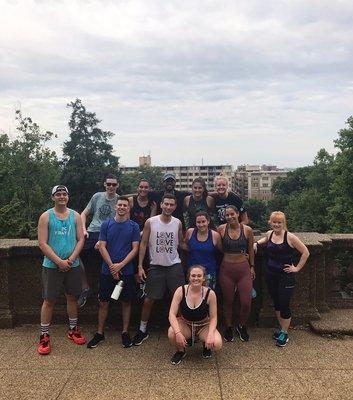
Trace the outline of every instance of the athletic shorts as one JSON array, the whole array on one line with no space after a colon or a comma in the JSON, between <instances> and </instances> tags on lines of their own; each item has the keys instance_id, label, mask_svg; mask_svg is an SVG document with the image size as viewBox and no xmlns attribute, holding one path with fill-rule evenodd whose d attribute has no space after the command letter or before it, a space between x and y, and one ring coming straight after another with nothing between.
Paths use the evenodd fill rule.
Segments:
<instances>
[{"instance_id":1,"label":"athletic shorts","mask_svg":"<svg viewBox=\"0 0 353 400\"><path fill-rule=\"evenodd\" d=\"M184 275L183 270L180 263L170 266L150 265L150 266L147 272L146 287L145 286L146 297L152 299L162 299L164 296L167 287L172 296L177 288L185 283L185 279Z\"/></svg>"},{"instance_id":2,"label":"athletic shorts","mask_svg":"<svg viewBox=\"0 0 353 400\"><path fill-rule=\"evenodd\" d=\"M100 274L100 281L99 292L98 297L99 301L105 302L109 302L111 300L111 295L118 281L111 276L113 275ZM131 301L137 299L137 284L134 275L129 275L121 277L124 283L123 288L120 295L119 300L126 301Z\"/></svg>"},{"instance_id":3,"label":"athletic shorts","mask_svg":"<svg viewBox=\"0 0 353 400\"><path fill-rule=\"evenodd\" d=\"M64 289L65 293L70 295L79 296L82 289L80 268L78 267L71 268L68 272L60 272L58 268L52 268L42 267L42 295L43 299L48 300L56 300L60 293L62 286Z\"/></svg>"},{"instance_id":4,"label":"athletic shorts","mask_svg":"<svg viewBox=\"0 0 353 400\"><path fill-rule=\"evenodd\" d=\"M87 250L94 249L94 247L98 241L100 232L88 232L89 236L85 240L84 247L83 245L83 250Z\"/></svg>"}]
</instances>

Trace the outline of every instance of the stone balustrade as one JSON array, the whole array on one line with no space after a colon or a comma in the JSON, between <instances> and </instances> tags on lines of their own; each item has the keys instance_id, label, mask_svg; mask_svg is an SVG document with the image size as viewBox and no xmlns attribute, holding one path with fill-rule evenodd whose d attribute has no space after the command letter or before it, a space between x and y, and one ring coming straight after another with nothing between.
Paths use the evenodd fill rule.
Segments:
<instances>
[{"instance_id":1,"label":"stone balustrade","mask_svg":"<svg viewBox=\"0 0 353 400\"><path fill-rule=\"evenodd\" d=\"M297 283L292 302L293 324L307 323L311 320L320 319L320 314L334 308L353 308L353 298L343 290L340 284L340 271L335 261L338 252L346 251L349 257L353 251L353 234L334 234L298 233L299 238L309 247L310 256L307 264L297 276ZM24 239L0 239L0 328L9 328L19 324L39 322L39 313L42 302L41 291L41 265L43 257L36 241ZM254 285L259 296L253 301L251 321L260 326L266 326L273 325L275 321L272 304L268 296L264 279L265 254L260 249L256 259L256 269L257 277ZM81 323L95 324L97 316L97 291L99 276L99 270L95 267L96 259L84 260L88 274L89 281L93 290L93 294L80 314ZM58 301L56 308L54 322L66 322L66 309L63 295ZM154 319L163 316L164 325L167 311L167 304L159 306L161 310ZM134 318L139 319L139 306L134 305ZM112 313L118 312L118 308L114 304Z\"/></svg>"}]
</instances>

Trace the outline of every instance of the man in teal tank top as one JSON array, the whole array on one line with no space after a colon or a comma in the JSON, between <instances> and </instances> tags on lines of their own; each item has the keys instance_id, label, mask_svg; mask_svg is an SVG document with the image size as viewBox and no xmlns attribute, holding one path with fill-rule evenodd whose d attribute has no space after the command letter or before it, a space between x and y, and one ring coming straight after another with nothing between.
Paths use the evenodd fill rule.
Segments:
<instances>
[{"instance_id":1,"label":"man in teal tank top","mask_svg":"<svg viewBox=\"0 0 353 400\"><path fill-rule=\"evenodd\" d=\"M47 210L40 216L38 226L38 236L39 246L44 255L42 271L42 290L43 302L41 310L41 331L40 340L37 349L39 354L43 355L50 354L51 348L49 330L55 303L62 287L64 287L68 310L69 324L68 338L76 344L82 345L87 341L81 334L77 326L77 297L81 291L81 279L79 267L79 254L82 248L84 241L83 229L80 215L75 211L68 208L67 206L69 199L68 189L62 185L56 185L52 190L52 199L54 202L54 208Z\"/></svg>"}]
</instances>

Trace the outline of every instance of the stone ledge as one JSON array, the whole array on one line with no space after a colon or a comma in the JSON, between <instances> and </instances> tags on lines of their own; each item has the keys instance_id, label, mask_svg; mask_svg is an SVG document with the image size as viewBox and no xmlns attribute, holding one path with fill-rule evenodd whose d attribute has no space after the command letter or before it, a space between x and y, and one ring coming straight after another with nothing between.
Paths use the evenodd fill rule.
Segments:
<instances>
[{"instance_id":1,"label":"stone ledge","mask_svg":"<svg viewBox=\"0 0 353 400\"><path fill-rule=\"evenodd\" d=\"M312 331L318 334L330 334L353 335L353 309L336 309L321 315L321 320L310 321L309 325Z\"/></svg>"}]
</instances>

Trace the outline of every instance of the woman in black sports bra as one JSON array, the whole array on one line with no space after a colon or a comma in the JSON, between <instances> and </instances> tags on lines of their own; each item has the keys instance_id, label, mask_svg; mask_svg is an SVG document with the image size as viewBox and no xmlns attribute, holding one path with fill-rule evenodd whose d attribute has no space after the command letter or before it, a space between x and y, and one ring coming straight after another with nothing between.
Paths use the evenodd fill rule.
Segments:
<instances>
[{"instance_id":1,"label":"woman in black sports bra","mask_svg":"<svg viewBox=\"0 0 353 400\"><path fill-rule=\"evenodd\" d=\"M307 248L297 236L287 231L285 214L280 211L276 211L271 214L269 221L272 230L268 231L266 235L253 245L256 252L257 250L257 245L266 245L267 255L266 281L269 293L273 301L277 319L281 329L275 331L273 336L276 341L276 346L283 347L289 342L288 331L291 320L290 300L294 291L295 283L295 274L301 270L305 264L309 256L309 252ZM296 250L301 254L301 256L296 266L293 263L293 256Z\"/></svg>"},{"instance_id":2,"label":"woman in black sports bra","mask_svg":"<svg viewBox=\"0 0 353 400\"><path fill-rule=\"evenodd\" d=\"M204 267L196 265L190 268L188 274L189 284L181 286L175 291L171 305L169 315L169 320L171 325L168 331L168 337L171 344L178 349L171 359L171 363L175 365L180 363L186 355L185 348L190 339L193 346L196 336L204 343L202 354L203 358L210 358L212 350L219 350L222 346L222 339L220 334L217 330L217 303L216 296L213 290L205 286L206 280L206 275Z\"/></svg>"},{"instance_id":3,"label":"woman in black sports bra","mask_svg":"<svg viewBox=\"0 0 353 400\"><path fill-rule=\"evenodd\" d=\"M228 342L234 341L234 337L232 325L234 294L237 289L239 294L240 308L236 330L241 341L249 341L249 336L246 329L246 323L250 313L251 305L251 300L252 282L255 277L254 263L253 236L253 232L250 227L239 222L239 212L235 206L231 205L226 207L225 216L227 223L219 226L218 231L222 238L222 244L224 255L219 271L219 281L223 296L223 304L225 323L224 339Z\"/></svg>"}]
</instances>

